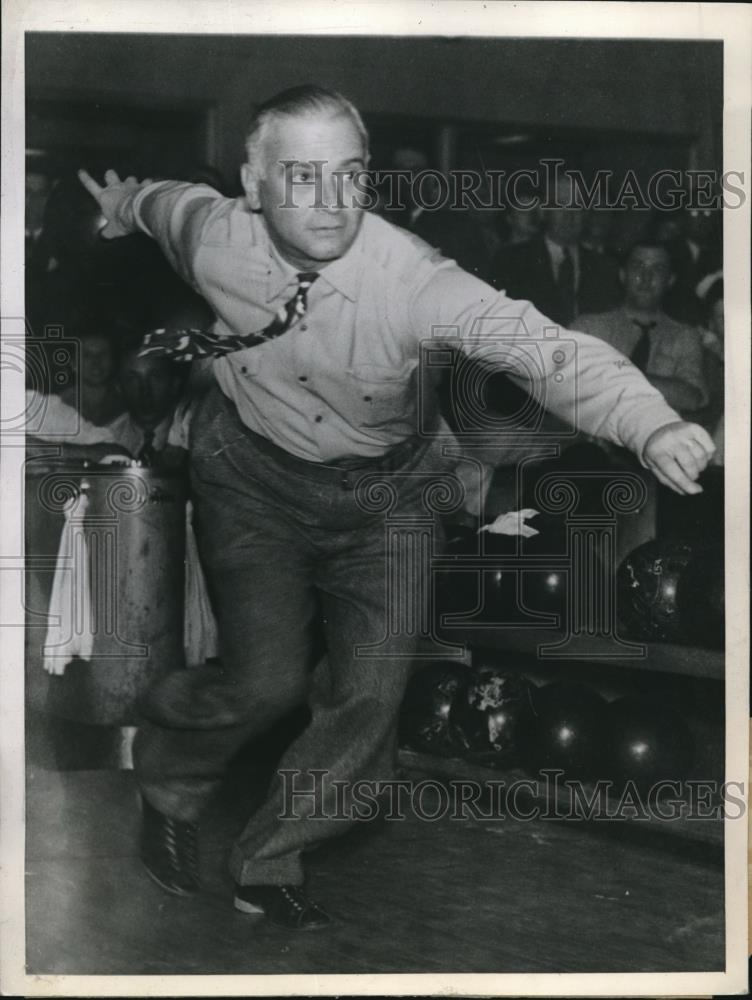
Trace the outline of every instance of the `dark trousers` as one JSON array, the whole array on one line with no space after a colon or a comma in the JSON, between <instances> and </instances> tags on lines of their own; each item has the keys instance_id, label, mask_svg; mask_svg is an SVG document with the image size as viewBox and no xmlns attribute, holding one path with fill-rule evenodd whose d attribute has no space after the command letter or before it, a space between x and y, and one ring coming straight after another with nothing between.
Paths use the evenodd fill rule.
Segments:
<instances>
[{"instance_id":1,"label":"dark trousers","mask_svg":"<svg viewBox=\"0 0 752 1000\"><path fill-rule=\"evenodd\" d=\"M393 636L379 656L362 655L361 647L379 643L387 634L393 594L387 578L386 514L380 509L378 489L365 500L357 485L365 474L395 485L389 517L425 514L421 499L429 473L448 469L429 442L410 442L365 468L319 465L298 460L249 432L219 390L211 390L195 417L190 460L198 545L218 619L221 666L174 671L150 691L134 750L136 770L144 795L160 812L193 822L221 780L228 762L241 746L267 729L306 698L311 711L311 723L285 752L266 801L252 817L231 850L230 872L240 884L281 884L302 882L301 852L346 829L351 820L335 783L390 779L394 772L396 719L417 640L415 630ZM327 654L311 671L312 630L320 614L324 624ZM314 788L322 794L290 798L287 792Z\"/></svg>"}]
</instances>

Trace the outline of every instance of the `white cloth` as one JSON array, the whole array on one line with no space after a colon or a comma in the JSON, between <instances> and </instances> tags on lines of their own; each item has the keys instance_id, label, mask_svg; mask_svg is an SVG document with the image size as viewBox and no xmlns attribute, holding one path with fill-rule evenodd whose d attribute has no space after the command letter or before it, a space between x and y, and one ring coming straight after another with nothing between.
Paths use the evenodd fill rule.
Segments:
<instances>
[{"instance_id":1,"label":"white cloth","mask_svg":"<svg viewBox=\"0 0 752 1000\"><path fill-rule=\"evenodd\" d=\"M94 636L92 629L91 596L89 576L89 556L84 523L88 501L86 480L82 480L77 495L71 499L65 511L65 521L61 535L49 607L49 623L43 653L43 667L49 674L62 675L68 663L76 657L89 660L93 654Z\"/></svg>"},{"instance_id":2,"label":"white cloth","mask_svg":"<svg viewBox=\"0 0 752 1000\"><path fill-rule=\"evenodd\" d=\"M84 419L76 409L68 405L58 395L45 395L29 388L26 392L26 434L45 440L57 443L70 443L80 445L91 445L103 443L117 443L109 425L98 426Z\"/></svg>"},{"instance_id":3,"label":"white cloth","mask_svg":"<svg viewBox=\"0 0 752 1000\"><path fill-rule=\"evenodd\" d=\"M186 508L185 598L183 641L187 666L201 666L208 659L218 656L218 635L216 622L210 603L204 575L201 565L192 524L193 507L189 499Z\"/></svg>"}]
</instances>

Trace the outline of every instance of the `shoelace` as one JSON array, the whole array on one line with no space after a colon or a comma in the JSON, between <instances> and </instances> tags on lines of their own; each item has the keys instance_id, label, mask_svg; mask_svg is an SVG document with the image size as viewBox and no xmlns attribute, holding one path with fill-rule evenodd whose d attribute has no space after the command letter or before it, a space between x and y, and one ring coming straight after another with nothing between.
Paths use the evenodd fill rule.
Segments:
<instances>
[{"instance_id":1,"label":"shoelace","mask_svg":"<svg viewBox=\"0 0 752 1000\"><path fill-rule=\"evenodd\" d=\"M164 840L170 864L174 871L182 871L186 866L192 875L196 875L198 870L197 829L193 824L169 820L165 823ZM182 836L177 836L182 826Z\"/></svg>"}]
</instances>

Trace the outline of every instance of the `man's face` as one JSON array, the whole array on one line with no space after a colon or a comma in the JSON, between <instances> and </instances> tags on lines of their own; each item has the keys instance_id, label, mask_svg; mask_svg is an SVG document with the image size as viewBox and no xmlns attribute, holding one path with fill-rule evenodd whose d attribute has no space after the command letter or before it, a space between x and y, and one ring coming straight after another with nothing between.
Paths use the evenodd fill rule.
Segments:
<instances>
[{"instance_id":1,"label":"man's face","mask_svg":"<svg viewBox=\"0 0 752 1000\"><path fill-rule=\"evenodd\" d=\"M644 310L650 311L659 309L664 296L673 281L669 252L661 247L636 247L630 255L622 275L625 288L625 300L627 305Z\"/></svg>"},{"instance_id":2,"label":"man's face","mask_svg":"<svg viewBox=\"0 0 752 1000\"><path fill-rule=\"evenodd\" d=\"M91 387L101 386L107 383L113 375L114 367L114 358L112 346L107 338L96 336L85 337L81 342L80 377L81 382Z\"/></svg>"},{"instance_id":3,"label":"man's face","mask_svg":"<svg viewBox=\"0 0 752 1000\"><path fill-rule=\"evenodd\" d=\"M120 367L119 378L127 409L135 423L144 428L154 428L164 420L176 405L179 389L179 381L170 363L159 359L149 358L140 358L133 352L125 357Z\"/></svg>"},{"instance_id":4,"label":"man's face","mask_svg":"<svg viewBox=\"0 0 752 1000\"><path fill-rule=\"evenodd\" d=\"M550 239L561 246L572 246L578 243L582 234L586 218L584 209L579 205L579 199L577 193L572 184L566 181L560 181L556 187L556 207L545 207L541 209L541 217L543 226Z\"/></svg>"},{"instance_id":5,"label":"man's face","mask_svg":"<svg viewBox=\"0 0 752 1000\"><path fill-rule=\"evenodd\" d=\"M685 231L687 236L691 239L701 244L709 240L712 235L716 220L716 215L714 211L710 209L702 209L694 208L686 210L685 217Z\"/></svg>"},{"instance_id":6,"label":"man's face","mask_svg":"<svg viewBox=\"0 0 752 1000\"><path fill-rule=\"evenodd\" d=\"M286 260L299 270L316 270L344 255L355 240L362 220L362 209L358 207L352 183L352 173L364 169L366 153L360 133L348 115L323 113L304 117L284 117L271 124L263 145L260 165L245 164L242 169L242 180L251 208L261 210L276 248ZM323 161L323 167L318 167L318 184L313 161ZM285 167L283 161L295 161L295 168Z\"/></svg>"}]
</instances>

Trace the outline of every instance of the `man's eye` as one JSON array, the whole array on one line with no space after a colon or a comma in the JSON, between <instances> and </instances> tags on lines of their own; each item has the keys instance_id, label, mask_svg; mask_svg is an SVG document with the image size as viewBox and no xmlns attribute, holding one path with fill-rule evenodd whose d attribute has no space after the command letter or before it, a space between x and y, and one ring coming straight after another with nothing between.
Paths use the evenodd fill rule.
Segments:
<instances>
[{"instance_id":1,"label":"man's eye","mask_svg":"<svg viewBox=\"0 0 752 1000\"><path fill-rule=\"evenodd\" d=\"M312 178L311 172L306 170L301 170L293 172L293 179L300 183L305 183L309 182Z\"/></svg>"}]
</instances>

